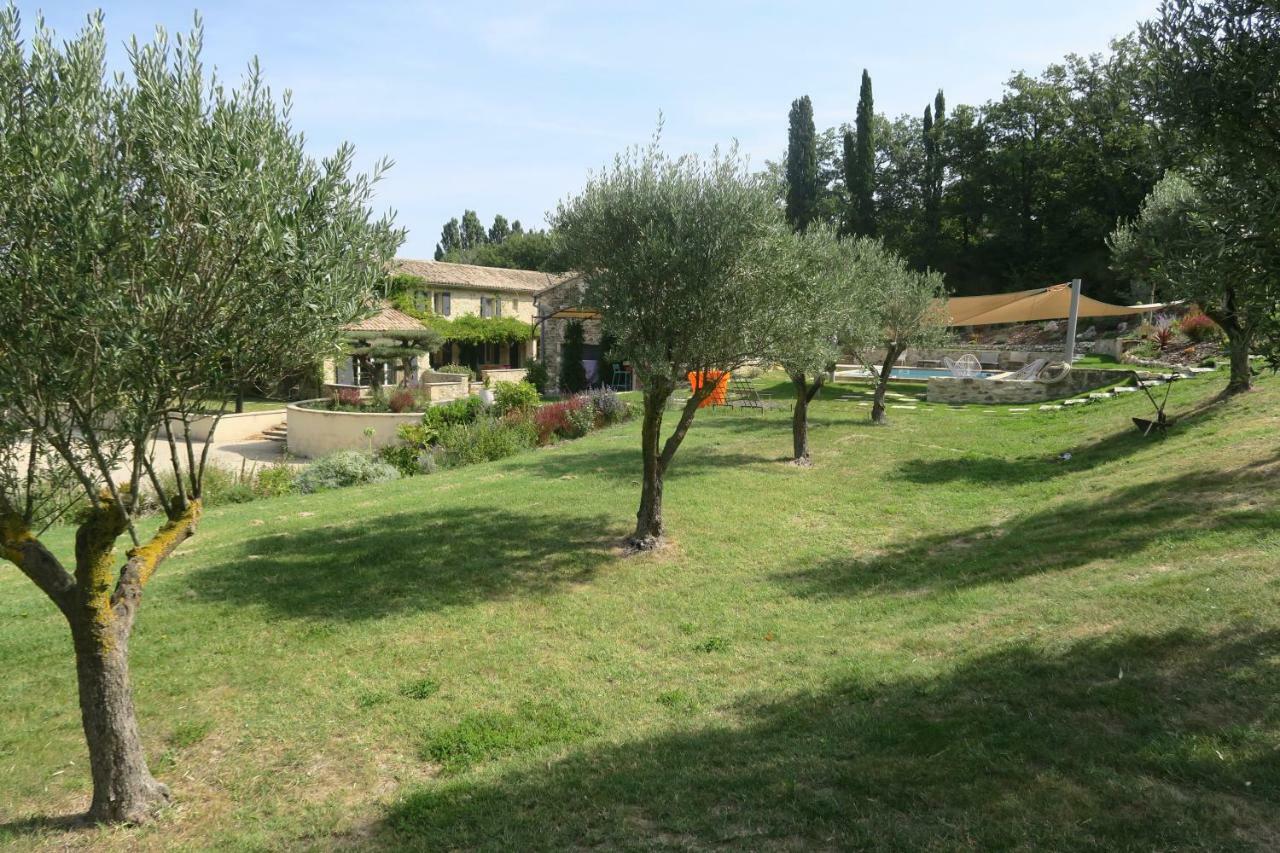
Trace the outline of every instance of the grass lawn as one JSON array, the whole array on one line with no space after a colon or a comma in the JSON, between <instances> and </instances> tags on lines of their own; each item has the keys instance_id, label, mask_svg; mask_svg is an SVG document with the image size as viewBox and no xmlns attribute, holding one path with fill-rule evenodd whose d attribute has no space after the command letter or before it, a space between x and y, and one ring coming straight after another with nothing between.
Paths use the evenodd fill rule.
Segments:
<instances>
[{"instance_id":1,"label":"grass lawn","mask_svg":"<svg viewBox=\"0 0 1280 853\"><path fill-rule=\"evenodd\" d=\"M147 828L68 830L59 819L86 807L88 782L67 633L56 610L11 566L0 577L0 843L19 848L77 845L147 849L409 848L804 849L1277 849L1280 837L1280 379L1225 405L1202 407L1226 382L1218 375L1174 385L1169 413L1185 416L1165 440L1140 438L1128 421L1151 407L1139 394L1057 413L931 406L911 398L922 386L897 385L888 428L869 425L863 385L830 386L812 411L813 470L780 464L790 444L788 411L700 414L668 477L665 510L673 545L653 555L622 557L614 546L632 524L638 498L638 423L507 460L383 485L216 509L149 587L132 647L136 701L154 772L175 790L175 805Z\"/></svg>"}]
</instances>

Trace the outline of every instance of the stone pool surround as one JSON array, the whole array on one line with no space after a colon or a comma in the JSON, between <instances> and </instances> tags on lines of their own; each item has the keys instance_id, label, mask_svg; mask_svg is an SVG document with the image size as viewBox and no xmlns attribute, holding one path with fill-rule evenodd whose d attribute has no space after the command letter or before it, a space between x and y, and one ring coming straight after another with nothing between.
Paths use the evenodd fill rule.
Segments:
<instances>
[{"instance_id":1,"label":"stone pool surround","mask_svg":"<svg viewBox=\"0 0 1280 853\"><path fill-rule=\"evenodd\" d=\"M1028 404L1068 398L1131 379L1133 375L1125 371L1090 368L1074 368L1060 380L1052 382L1040 380L1004 380L989 378L934 377L927 380L927 401L933 403L964 404Z\"/></svg>"}]
</instances>

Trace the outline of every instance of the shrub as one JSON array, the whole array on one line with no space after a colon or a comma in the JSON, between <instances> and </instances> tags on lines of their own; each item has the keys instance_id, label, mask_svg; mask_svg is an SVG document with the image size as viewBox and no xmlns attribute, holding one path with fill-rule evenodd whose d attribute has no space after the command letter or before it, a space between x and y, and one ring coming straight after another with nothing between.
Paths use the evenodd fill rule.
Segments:
<instances>
[{"instance_id":1,"label":"shrub","mask_svg":"<svg viewBox=\"0 0 1280 853\"><path fill-rule=\"evenodd\" d=\"M1181 324L1181 331L1192 343L1201 343L1209 341L1220 340L1223 335L1221 328L1205 314L1198 312L1186 315Z\"/></svg>"},{"instance_id":2,"label":"shrub","mask_svg":"<svg viewBox=\"0 0 1280 853\"><path fill-rule=\"evenodd\" d=\"M471 380L475 378L474 372L468 367L463 365L450 363L438 368L434 368L434 372L448 374L456 374L468 376Z\"/></svg>"},{"instance_id":3,"label":"shrub","mask_svg":"<svg viewBox=\"0 0 1280 853\"><path fill-rule=\"evenodd\" d=\"M453 425L475 423L484 411L483 403L475 396L468 397L428 408L422 419L422 424L438 432L442 427Z\"/></svg>"},{"instance_id":4,"label":"shrub","mask_svg":"<svg viewBox=\"0 0 1280 853\"><path fill-rule=\"evenodd\" d=\"M539 392L531 383L523 382L498 382L494 388L494 413L499 416L505 415L509 412L525 412L536 408L540 402Z\"/></svg>"},{"instance_id":5,"label":"shrub","mask_svg":"<svg viewBox=\"0 0 1280 853\"><path fill-rule=\"evenodd\" d=\"M296 489L297 473L293 467L283 463L268 466L258 471L254 485L254 491L257 496L263 498L278 497L293 493Z\"/></svg>"},{"instance_id":6,"label":"shrub","mask_svg":"<svg viewBox=\"0 0 1280 853\"><path fill-rule=\"evenodd\" d=\"M570 407L567 412L565 429L561 434L563 438L572 439L583 437L595 427L596 414L588 399L579 397L574 399L582 401L580 405Z\"/></svg>"},{"instance_id":7,"label":"shrub","mask_svg":"<svg viewBox=\"0 0 1280 853\"><path fill-rule=\"evenodd\" d=\"M407 411L411 411L417 404L417 397L413 391L408 388L397 388L390 395L387 401L387 406L390 411L396 413L401 413Z\"/></svg>"},{"instance_id":8,"label":"shrub","mask_svg":"<svg viewBox=\"0 0 1280 853\"><path fill-rule=\"evenodd\" d=\"M485 419L475 423L446 425L440 431L439 444L448 463L452 465L466 465L505 458L537 444L538 434L534 426L526 420L506 418L502 419Z\"/></svg>"},{"instance_id":9,"label":"shrub","mask_svg":"<svg viewBox=\"0 0 1280 853\"><path fill-rule=\"evenodd\" d=\"M603 426L620 422L630 418L630 407L613 389L606 387L600 387L589 392L588 397L597 417Z\"/></svg>"},{"instance_id":10,"label":"shrub","mask_svg":"<svg viewBox=\"0 0 1280 853\"><path fill-rule=\"evenodd\" d=\"M362 395L360 390L355 388L336 388L332 393L330 402L331 408L335 410L359 408L362 402Z\"/></svg>"},{"instance_id":11,"label":"shrub","mask_svg":"<svg viewBox=\"0 0 1280 853\"><path fill-rule=\"evenodd\" d=\"M400 424L396 431L401 443L384 447L377 451L377 458L396 468L402 476L413 476L420 473L430 473L434 468L434 460L431 454L432 444L436 441L438 434L435 428L420 424Z\"/></svg>"},{"instance_id":12,"label":"shrub","mask_svg":"<svg viewBox=\"0 0 1280 853\"><path fill-rule=\"evenodd\" d=\"M534 387L539 395L546 393L547 387L549 380L549 372L545 362L538 360L531 360L526 365L526 381Z\"/></svg>"},{"instance_id":13,"label":"shrub","mask_svg":"<svg viewBox=\"0 0 1280 853\"><path fill-rule=\"evenodd\" d=\"M369 454L353 450L342 450L321 458L307 467L297 479L298 490L303 493L312 493L325 490L369 483L383 482L400 478L399 472L395 467L374 458Z\"/></svg>"}]
</instances>

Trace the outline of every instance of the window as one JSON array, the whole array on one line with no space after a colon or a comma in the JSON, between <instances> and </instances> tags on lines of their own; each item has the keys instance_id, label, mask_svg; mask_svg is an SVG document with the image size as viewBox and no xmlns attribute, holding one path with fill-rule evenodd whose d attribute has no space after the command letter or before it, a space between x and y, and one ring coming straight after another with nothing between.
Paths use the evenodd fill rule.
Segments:
<instances>
[{"instance_id":1,"label":"window","mask_svg":"<svg viewBox=\"0 0 1280 853\"><path fill-rule=\"evenodd\" d=\"M500 298L493 296L481 296L481 316L487 318L501 316L501 302Z\"/></svg>"},{"instance_id":2,"label":"window","mask_svg":"<svg viewBox=\"0 0 1280 853\"><path fill-rule=\"evenodd\" d=\"M437 292L432 295L434 313L440 316L450 316L451 312L451 293L447 292Z\"/></svg>"}]
</instances>

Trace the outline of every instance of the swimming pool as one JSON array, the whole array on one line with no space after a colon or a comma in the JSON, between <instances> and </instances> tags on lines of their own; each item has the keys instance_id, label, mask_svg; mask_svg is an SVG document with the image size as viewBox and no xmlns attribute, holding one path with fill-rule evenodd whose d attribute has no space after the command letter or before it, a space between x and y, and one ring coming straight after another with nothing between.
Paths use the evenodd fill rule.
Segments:
<instances>
[{"instance_id":1,"label":"swimming pool","mask_svg":"<svg viewBox=\"0 0 1280 853\"><path fill-rule=\"evenodd\" d=\"M924 380L937 377L949 377L953 375L947 368L928 368L895 366L890 373L892 379L913 380ZM972 378L987 378L996 375L996 371L983 370L975 372Z\"/></svg>"}]
</instances>

